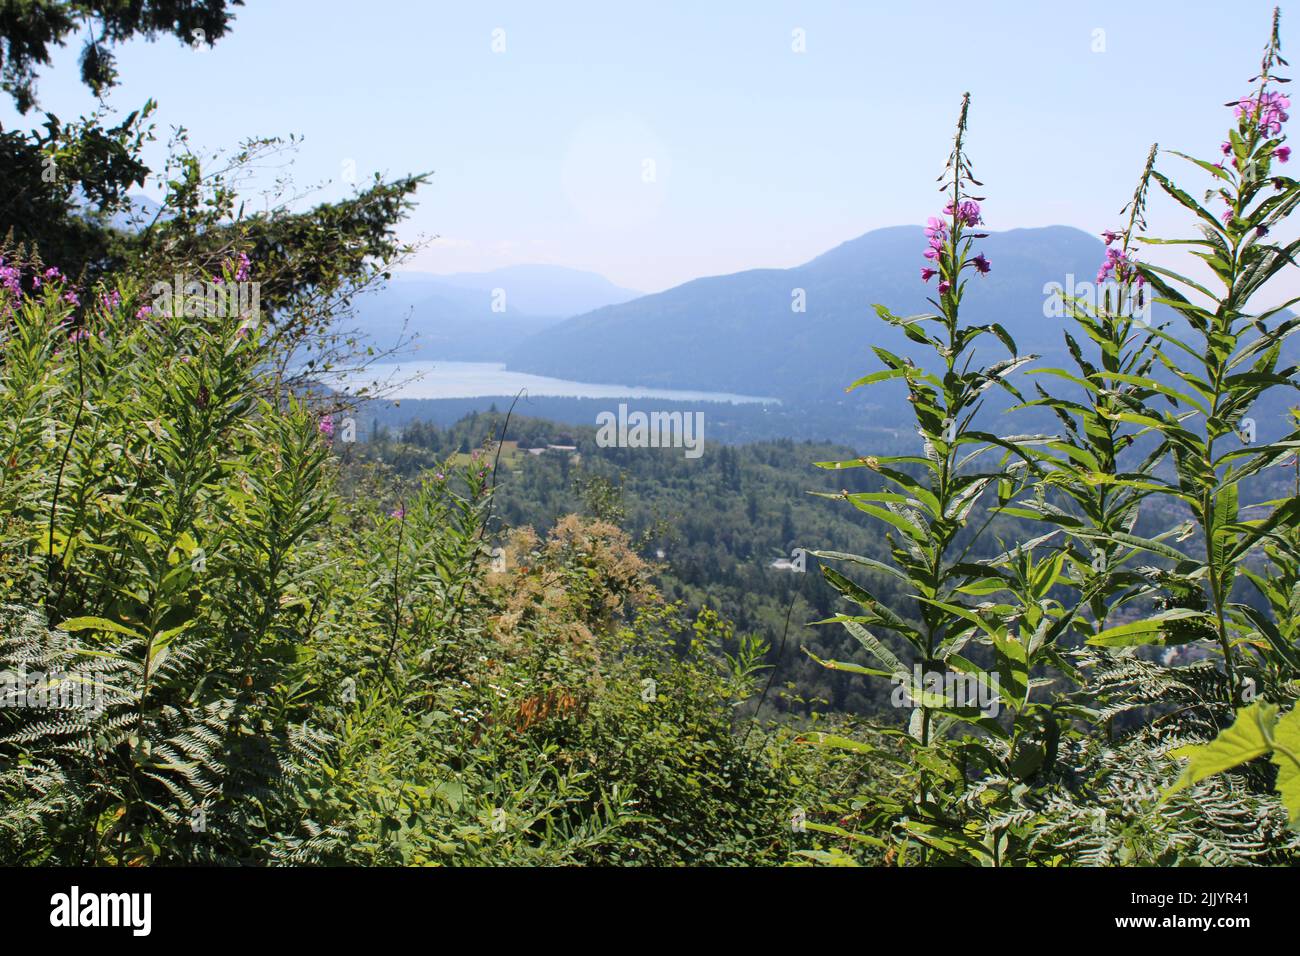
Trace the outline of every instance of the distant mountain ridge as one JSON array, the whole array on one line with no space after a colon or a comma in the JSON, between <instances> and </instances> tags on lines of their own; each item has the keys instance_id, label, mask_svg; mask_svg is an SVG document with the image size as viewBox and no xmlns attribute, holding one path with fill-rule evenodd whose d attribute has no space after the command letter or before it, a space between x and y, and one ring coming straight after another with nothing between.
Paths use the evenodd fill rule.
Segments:
<instances>
[{"instance_id":1,"label":"distant mountain ridge","mask_svg":"<svg viewBox=\"0 0 1300 956\"><path fill-rule=\"evenodd\" d=\"M505 293L507 311L517 311L533 317L568 318L606 306L623 303L642 296L642 292L621 288L598 273L545 264L521 264L478 273L460 273L445 275L422 274L431 280L446 286L464 290L486 293L485 301L491 302L492 293L498 289Z\"/></svg>"},{"instance_id":2,"label":"distant mountain ridge","mask_svg":"<svg viewBox=\"0 0 1300 956\"><path fill-rule=\"evenodd\" d=\"M828 398L860 376L881 366L869 347L876 344L903 354L916 354L916 347L875 315L876 302L901 315L935 311L926 300L936 289L919 278L926 242L921 227L901 226L876 230L842 244L800 266L787 269L762 269L694 280L663 292L607 306L545 328L521 342L506 359L512 369L588 381L631 382L650 387L716 390L790 398ZM1105 251L1101 240L1073 227L1057 226L992 233L976 243L993 264L989 276L970 275L962 312L964 324L1002 323L1016 340L1021 352L1061 353L1064 320L1045 316L1046 283L1092 282Z\"/></svg>"},{"instance_id":3,"label":"distant mountain ridge","mask_svg":"<svg viewBox=\"0 0 1300 956\"><path fill-rule=\"evenodd\" d=\"M413 357L460 361L502 361L509 346L563 319L607 305L629 301L641 293L620 288L599 274L550 265L521 265L486 272L439 275L417 272L396 272L387 283L356 298L349 326L359 328L378 349L388 350L402 341L412 341Z\"/></svg>"}]
</instances>

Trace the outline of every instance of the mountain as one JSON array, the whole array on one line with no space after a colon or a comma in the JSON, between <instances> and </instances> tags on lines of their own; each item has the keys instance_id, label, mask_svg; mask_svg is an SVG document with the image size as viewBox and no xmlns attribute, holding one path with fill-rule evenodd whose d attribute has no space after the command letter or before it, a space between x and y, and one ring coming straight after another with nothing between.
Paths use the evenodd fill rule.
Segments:
<instances>
[{"instance_id":1,"label":"mountain","mask_svg":"<svg viewBox=\"0 0 1300 956\"><path fill-rule=\"evenodd\" d=\"M843 386L881 365L869 348L876 344L903 354L917 354L916 347L875 315L872 305L879 302L901 315L935 311L925 298L935 293L934 283L922 283L919 272L926 243L921 227L903 226L871 231L795 268L755 270L695 280L663 292L604 307L554 325L521 342L508 356L511 369L586 381L632 382L642 386L726 391L801 400L842 397ZM998 321L1013 335L1021 352L1061 353L1063 319L1045 317L1045 283L1092 282L1105 251L1101 240L1074 228L1060 226L993 233L975 244L993 263L990 275L971 274L961 313L966 325ZM807 311L794 310L800 289ZM991 341L982 358L1001 348Z\"/></svg>"},{"instance_id":2,"label":"mountain","mask_svg":"<svg viewBox=\"0 0 1300 956\"><path fill-rule=\"evenodd\" d=\"M640 296L640 292L622 288L596 273L556 266L532 264L511 266L483 273L461 273L434 277L440 284L460 289L487 293L484 297L488 302L493 291L499 289L504 291L509 309L516 309L529 316L567 318L608 306L627 302Z\"/></svg>"},{"instance_id":3,"label":"mountain","mask_svg":"<svg viewBox=\"0 0 1300 956\"><path fill-rule=\"evenodd\" d=\"M444 275L399 271L385 284L354 299L354 315L340 326L362 330L377 349L387 350L414 337L412 358L464 361L503 361L511 344L527 338L565 318L607 305L629 301L639 293L622 289L597 274L548 265L522 265L487 272Z\"/></svg>"}]
</instances>

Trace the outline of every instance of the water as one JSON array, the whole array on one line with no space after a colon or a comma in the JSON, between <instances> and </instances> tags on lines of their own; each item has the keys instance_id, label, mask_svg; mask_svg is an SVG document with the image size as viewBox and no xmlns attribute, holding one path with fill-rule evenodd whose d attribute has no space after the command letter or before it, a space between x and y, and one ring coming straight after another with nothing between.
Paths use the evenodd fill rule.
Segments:
<instances>
[{"instance_id":1,"label":"water","mask_svg":"<svg viewBox=\"0 0 1300 956\"><path fill-rule=\"evenodd\" d=\"M449 399L512 396L524 388L531 397L617 398L653 399L688 402L764 403L779 404L777 399L718 392L661 389L572 381L507 370L504 363L437 361L409 361L399 363L377 364L359 373L339 373L329 384L352 393L364 387L380 397L396 399Z\"/></svg>"}]
</instances>

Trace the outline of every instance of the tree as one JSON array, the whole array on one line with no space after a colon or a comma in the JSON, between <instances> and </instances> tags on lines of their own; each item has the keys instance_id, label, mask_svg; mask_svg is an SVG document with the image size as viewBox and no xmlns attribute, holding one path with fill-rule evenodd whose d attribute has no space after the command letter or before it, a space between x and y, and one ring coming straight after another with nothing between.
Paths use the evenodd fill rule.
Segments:
<instances>
[{"instance_id":1,"label":"tree","mask_svg":"<svg viewBox=\"0 0 1300 956\"><path fill-rule=\"evenodd\" d=\"M251 140L241 145L224 169L206 170L182 133L176 140L165 176L169 191L162 210L142 229L125 229L112 216L132 207L131 191L143 185L153 171L141 160L141 149L154 135L148 120L156 104L151 100L115 125L108 125L106 106L70 124L49 113L40 128L26 131L0 129L0 180L7 185L0 203L0 245L25 245L28 252L87 282L130 264L136 274L168 275L173 262L199 263L217 275L222 261L241 251L256 262L263 310L295 316L284 331L292 342L318 337L328 326L332 313L348 304L350 294L380 276L385 266L404 252L392 230L409 209L412 196L425 177L417 174L386 183L378 179L346 200L295 213L284 206L246 217L229 182L233 172L254 159L293 145L277 139ZM134 38L154 40L172 35L189 46L212 45L230 30L237 0L0 0L0 81L22 114L35 107L38 68L49 66L51 49L84 34L80 78L97 95L104 95L118 80L113 46Z\"/></svg>"}]
</instances>

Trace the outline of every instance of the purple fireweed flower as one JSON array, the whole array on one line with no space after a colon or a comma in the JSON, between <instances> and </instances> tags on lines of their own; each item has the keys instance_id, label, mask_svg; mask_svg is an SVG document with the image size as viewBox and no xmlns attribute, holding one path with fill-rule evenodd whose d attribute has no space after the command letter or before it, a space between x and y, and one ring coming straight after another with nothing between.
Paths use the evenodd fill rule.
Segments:
<instances>
[{"instance_id":1,"label":"purple fireweed flower","mask_svg":"<svg viewBox=\"0 0 1300 956\"><path fill-rule=\"evenodd\" d=\"M923 281L928 282L933 276L937 274L937 270L923 266L920 271Z\"/></svg>"},{"instance_id":2,"label":"purple fireweed flower","mask_svg":"<svg viewBox=\"0 0 1300 956\"><path fill-rule=\"evenodd\" d=\"M114 290L109 293L101 295L99 300L101 305L105 310L110 311L114 310L120 306L122 299L119 291Z\"/></svg>"},{"instance_id":3,"label":"purple fireweed flower","mask_svg":"<svg viewBox=\"0 0 1300 956\"><path fill-rule=\"evenodd\" d=\"M80 306L80 300L75 290L68 290L62 297L63 301L75 307Z\"/></svg>"},{"instance_id":4,"label":"purple fireweed flower","mask_svg":"<svg viewBox=\"0 0 1300 956\"><path fill-rule=\"evenodd\" d=\"M1106 244L1109 245L1119 238L1120 234L1108 229L1101 233L1101 237L1104 239Z\"/></svg>"},{"instance_id":5,"label":"purple fireweed flower","mask_svg":"<svg viewBox=\"0 0 1300 956\"><path fill-rule=\"evenodd\" d=\"M23 294L21 286L21 271L18 267L7 265L0 258L0 283L14 298L21 298Z\"/></svg>"},{"instance_id":6,"label":"purple fireweed flower","mask_svg":"<svg viewBox=\"0 0 1300 956\"><path fill-rule=\"evenodd\" d=\"M405 512L403 507L400 506L396 509L395 509L389 513L389 517L400 520L405 518Z\"/></svg>"},{"instance_id":7,"label":"purple fireweed flower","mask_svg":"<svg viewBox=\"0 0 1300 956\"><path fill-rule=\"evenodd\" d=\"M151 305L146 304L140 307L135 314L136 319L142 320L151 315L153 310Z\"/></svg>"},{"instance_id":8,"label":"purple fireweed flower","mask_svg":"<svg viewBox=\"0 0 1300 956\"><path fill-rule=\"evenodd\" d=\"M991 266L985 255L981 253L974 257L972 262L977 271L982 275L989 273Z\"/></svg>"},{"instance_id":9,"label":"purple fireweed flower","mask_svg":"<svg viewBox=\"0 0 1300 956\"><path fill-rule=\"evenodd\" d=\"M241 282L249 279L251 264L247 255L241 252L238 257L239 264L235 276L235 280Z\"/></svg>"},{"instance_id":10,"label":"purple fireweed flower","mask_svg":"<svg viewBox=\"0 0 1300 956\"><path fill-rule=\"evenodd\" d=\"M941 280L938 285L938 291L940 295L947 293L951 287L951 283L947 280Z\"/></svg>"},{"instance_id":11,"label":"purple fireweed flower","mask_svg":"<svg viewBox=\"0 0 1300 956\"><path fill-rule=\"evenodd\" d=\"M1230 142L1226 141L1221 144L1221 150L1224 156L1230 155L1232 151L1232 147Z\"/></svg>"},{"instance_id":12,"label":"purple fireweed flower","mask_svg":"<svg viewBox=\"0 0 1300 956\"><path fill-rule=\"evenodd\" d=\"M1106 249L1106 258L1102 263L1097 274L1097 284L1103 283L1112 272L1116 281L1122 281L1132 276L1133 270L1132 263L1122 249L1112 247Z\"/></svg>"},{"instance_id":13,"label":"purple fireweed flower","mask_svg":"<svg viewBox=\"0 0 1300 956\"><path fill-rule=\"evenodd\" d=\"M328 439L332 439L335 428L332 418L328 417L322 417L318 423L318 432Z\"/></svg>"},{"instance_id":14,"label":"purple fireweed flower","mask_svg":"<svg viewBox=\"0 0 1300 956\"><path fill-rule=\"evenodd\" d=\"M924 254L925 258L932 260L937 260L947 239L947 225L941 220L936 217L929 217L924 231L927 238L927 250Z\"/></svg>"},{"instance_id":15,"label":"purple fireweed flower","mask_svg":"<svg viewBox=\"0 0 1300 956\"><path fill-rule=\"evenodd\" d=\"M980 205L974 201L962 201L955 208L956 220L968 226L975 226L982 222ZM949 201L944 210L945 215L954 216L954 207L953 202Z\"/></svg>"},{"instance_id":16,"label":"purple fireweed flower","mask_svg":"<svg viewBox=\"0 0 1300 956\"><path fill-rule=\"evenodd\" d=\"M1280 134L1282 124L1290 118L1286 111L1290 105L1289 97L1280 93L1270 92L1257 96L1244 98L1238 101L1234 108L1234 113L1239 120L1254 120L1265 134L1271 136Z\"/></svg>"},{"instance_id":17,"label":"purple fireweed flower","mask_svg":"<svg viewBox=\"0 0 1300 956\"><path fill-rule=\"evenodd\" d=\"M1288 162L1291 152L1290 147L1284 146L1280 146L1274 150L1273 156L1280 162L1284 163Z\"/></svg>"}]
</instances>

